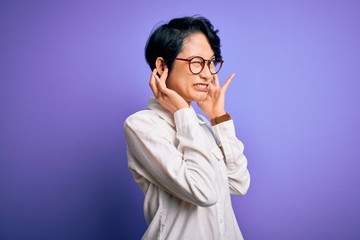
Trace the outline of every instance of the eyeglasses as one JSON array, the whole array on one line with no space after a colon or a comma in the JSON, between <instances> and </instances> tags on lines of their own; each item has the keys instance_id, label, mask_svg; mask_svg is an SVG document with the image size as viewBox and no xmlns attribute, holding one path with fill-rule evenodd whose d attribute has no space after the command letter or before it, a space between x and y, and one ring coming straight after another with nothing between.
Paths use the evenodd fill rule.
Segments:
<instances>
[{"instance_id":1,"label":"eyeglasses","mask_svg":"<svg viewBox=\"0 0 360 240\"><path fill-rule=\"evenodd\" d=\"M183 61L187 61L189 65L189 69L192 74L196 75L201 73L205 66L205 64L207 65L212 75L217 74L220 70L224 61L222 59L218 59L206 60L203 58L199 56L193 56L195 57L187 58L188 59L180 58L174 58L177 60Z\"/></svg>"}]
</instances>

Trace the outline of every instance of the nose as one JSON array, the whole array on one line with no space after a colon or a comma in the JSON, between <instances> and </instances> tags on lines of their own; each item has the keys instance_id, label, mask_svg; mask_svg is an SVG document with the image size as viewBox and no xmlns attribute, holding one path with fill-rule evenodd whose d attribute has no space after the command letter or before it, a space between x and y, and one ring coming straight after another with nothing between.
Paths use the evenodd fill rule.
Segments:
<instances>
[{"instance_id":1,"label":"nose","mask_svg":"<svg viewBox=\"0 0 360 240\"><path fill-rule=\"evenodd\" d=\"M208 63L207 65L206 63L203 69L200 73L201 74L199 74L201 78L207 81L210 81L213 77L213 76L210 71Z\"/></svg>"}]
</instances>

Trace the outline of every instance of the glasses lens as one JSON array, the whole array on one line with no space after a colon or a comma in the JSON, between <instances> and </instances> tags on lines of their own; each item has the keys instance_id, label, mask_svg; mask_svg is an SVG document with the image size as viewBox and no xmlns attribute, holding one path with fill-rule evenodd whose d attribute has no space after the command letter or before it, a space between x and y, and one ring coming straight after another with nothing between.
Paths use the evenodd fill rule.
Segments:
<instances>
[{"instance_id":1,"label":"glasses lens","mask_svg":"<svg viewBox=\"0 0 360 240\"><path fill-rule=\"evenodd\" d=\"M204 59L198 57L194 57L190 62L190 69L193 74L197 74L201 72L204 67L205 61L204 63Z\"/></svg>"},{"instance_id":2,"label":"glasses lens","mask_svg":"<svg viewBox=\"0 0 360 240\"><path fill-rule=\"evenodd\" d=\"M217 60L211 60L209 67L210 68L210 72L213 74L214 74L218 73L222 65L222 62L221 62Z\"/></svg>"}]
</instances>

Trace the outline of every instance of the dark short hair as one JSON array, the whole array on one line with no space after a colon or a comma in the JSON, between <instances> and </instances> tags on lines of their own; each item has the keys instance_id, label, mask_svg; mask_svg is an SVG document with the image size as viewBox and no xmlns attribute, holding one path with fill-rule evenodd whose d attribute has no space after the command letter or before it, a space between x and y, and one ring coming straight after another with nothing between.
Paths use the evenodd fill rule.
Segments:
<instances>
[{"instance_id":1,"label":"dark short hair","mask_svg":"<svg viewBox=\"0 0 360 240\"><path fill-rule=\"evenodd\" d=\"M168 67L169 71L171 71L174 61L177 56L181 51L183 47L184 41L191 34L199 32L204 34L206 36L213 51L216 59L222 58L221 56L220 43L220 39L218 35L218 30L215 30L212 24L207 18L200 16L187 17L175 18L166 23L159 26L153 31L147 41L145 49L145 58L152 71L155 67L155 62L158 57L162 57Z\"/></svg>"}]
</instances>

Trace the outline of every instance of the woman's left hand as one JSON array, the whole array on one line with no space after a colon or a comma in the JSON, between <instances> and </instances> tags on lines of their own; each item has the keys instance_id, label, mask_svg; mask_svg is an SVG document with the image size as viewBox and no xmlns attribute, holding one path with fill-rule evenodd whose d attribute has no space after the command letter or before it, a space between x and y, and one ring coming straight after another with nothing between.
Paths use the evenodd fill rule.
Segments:
<instances>
[{"instance_id":1,"label":"woman's left hand","mask_svg":"<svg viewBox=\"0 0 360 240\"><path fill-rule=\"evenodd\" d=\"M232 73L228 79L226 81L222 87L220 85L219 80L217 74L214 75L214 84L211 84L210 87L208 94L206 98L203 102L196 102L199 107L203 112L205 114L211 119L218 117L225 114L226 113L225 108L225 95L226 91L235 75L235 73Z\"/></svg>"}]
</instances>

